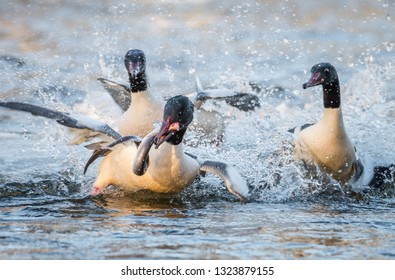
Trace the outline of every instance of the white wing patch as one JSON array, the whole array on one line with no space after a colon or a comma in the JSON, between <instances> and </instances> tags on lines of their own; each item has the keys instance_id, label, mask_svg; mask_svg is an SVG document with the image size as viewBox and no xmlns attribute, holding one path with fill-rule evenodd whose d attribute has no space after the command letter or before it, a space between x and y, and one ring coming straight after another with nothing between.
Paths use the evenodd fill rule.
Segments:
<instances>
[{"instance_id":1,"label":"white wing patch","mask_svg":"<svg viewBox=\"0 0 395 280\"><path fill-rule=\"evenodd\" d=\"M229 192L240 198L244 200L248 197L249 190L245 180L241 176L237 170L231 166L221 162L211 161L205 161L201 166L200 170L204 172L209 172L218 176L223 180Z\"/></svg>"}]
</instances>

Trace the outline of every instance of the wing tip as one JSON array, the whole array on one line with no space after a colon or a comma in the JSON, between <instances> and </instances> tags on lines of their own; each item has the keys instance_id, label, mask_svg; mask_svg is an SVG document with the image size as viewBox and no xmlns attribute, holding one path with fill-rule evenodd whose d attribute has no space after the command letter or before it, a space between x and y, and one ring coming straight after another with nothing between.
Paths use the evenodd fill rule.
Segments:
<instances>
[{"instance_id":1,"label":"wing tip","mask_svg":"<svg viewBox=\"0 0 395 280\"><path fill-rule=\"evenodd\" d=\"M242 177L240 173L233 167L231 166L227 166L227 171L229 182L228 190L232 193L239 197L242 201L247 201L249 197L249 189L247 183Z\"/></svg>"},{"instance_id":2,"label":"wing tip","mask_svg":"<svg viewBox=\"0 0 395 280\"><path fill-rule=\"evenodd\" d=\"M196 92L199 93L204 91L204 89L198 76L199 75L195 75L195 82Z\"/></svg>"},{"instance_id":3,"label":"wing tip","mask_svg":"<svg viewBox=\"0 0 395 280\"><path fill-rule=\"evenodd\" d=\"M289 129L286 131L292 134L294 134L297 127L293 127L295 128Z\"/></svg>"},{"instance_id":4,"label":"wing tip","mask_svg":"<svg viewBox=\"0 0 395 280\"><path fill-rule=\"evenodd\" d=\"M301 126L298 126L291 129L287 130L288 132L293 134L297 132L299 132L315 124L313 123L307 123Z\"/></svg>"},{"instance_id":5,"label":"wing tip","mask_svg":"<svg viewBox=\"0 0 395 280\"><path fill-rule=\"evenodd\" d=\"M207 160L202 163L201 167L201 171L208 172L212 173L218 176L224 181L225 185L229 192L237 197L242 201L248 201L249 197L249 189L246 182L235 168L225 163Z\"/></svg>"}]
</instances>

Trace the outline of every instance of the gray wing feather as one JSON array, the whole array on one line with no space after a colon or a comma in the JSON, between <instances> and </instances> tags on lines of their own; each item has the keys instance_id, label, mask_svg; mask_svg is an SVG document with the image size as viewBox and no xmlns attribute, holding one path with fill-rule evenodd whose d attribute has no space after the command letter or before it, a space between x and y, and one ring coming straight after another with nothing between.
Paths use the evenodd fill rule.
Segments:
<instances>
[{"instance_id":1,"label":"gray wing feather","mask_svg":"<svg viewBox=\"0 0 395 280\"><path fill-rule=\"evenodd\" d=\"M229 192L233 194L243 200L247 200L249 190L247 185L245 181L241 176L236 169L229 165L221 162L211 161L206 161L201 165L200 170L204 172L209 172L218 176L223 180Z\"/></svg>"},{"instance_id":2,"label":"gray wing feather","mask_svg":"<svg viewBox=\"0 0 395 280\"><path fill-rule=\"evenodd\" d=\"M130 107L132 101L131 99L130 88L125 85L119 84L110 80L103 78L98 78L98 81L100 81L105 89L108 91L113 99L122 110L125 111Z\"/></svg>"},{"instance_id":3,"label":"gray wing feather","mask_svg":"<svg viewBox=\"0 0 395 280\"><path fill-rule=\"evenodd\" d=\"M235 92L235 94L225 99L225 102L229 105L243 111L248 111L256 109L254 108L259 108L260 106L259 97L254 94L243 93L239 93Z\"/></svg>"},{"instance_id":4,"label":"gray wing feather","mask_svg":"<svg viewBox=\"0 0 395 280\"><path fill-rule=\"evenodd\" d=\"M0 106L15 110L21 111L28 112L34 115L56 120L60 124L67 127L71 128L82 129L87 129L92 131L101 133L111 137L117 139L121 137L121 135L106 124L96 120L91 119L87 117L80 115L72 115L58 111L45 108L35 105L17 102L0 102Z\"/></svg>"},{"instance_id":5,"label":"gray wing feather","mask_svg":"<svg viewBox=\"0 0 395 280\"><path fill-rule=\"evenodd\" d=\"M119 144L123 143L127 141L131 141L135 143L137 147L138 147L141 142L140 138L136 136L125 136L118 139L110 144L106 146L103 146L100 144L104 142L95 143L85 146L86 148L91 149L95 149L85 165L84 170L84 174L85 174L89 166L97 159L101 157L103 157L111 153L113 147L114 147Z\"/></svg>"},{"instance_id":6,"label":"gray wing feather","mask_svg":"<svg viewBox=\"0 0 395 280\"><path fill-rule=\"evenodd\" d=\"M93 151L92 155L91 156L86 163L84 167L83 175L84 173L84 176L87 171L89 166L97 159L101 157L108 155L111 151L112 150L106 147L102 147Z\"/></svg>"},{"instance_id":7,"label":"gray wing feather","mask_svg":"<svg viewBox=\"0 0 395 280\"><path fill-rule=\"evenodd\" d=\"M198 160L198 157L188 152L185 152L183 153L190 157L196 160Z\"/></svg>"},{"instance_id":8,"label":"gray wing feather","mask_svg":"<svg viewBox=\"0 0 395 280\"><path fill-rule=\"evenodd\" d=\"M293 128L288 130L288 132L293 133L297 132L295 131L299 129L300 129L300 131L304 130L304 129L313 125L315 124L313 123L309 123L302 125L303 126L295 127Z\"/></svg>"},{"instance_id":9,"label":"gray wing feather","mask_svg":"<svg viewBox=\"0 0 395 280\"><path fill-rule=\"evenodd\" d=\"M205 90L202 86L200 80L196 75L195 80L195 85L197 94L194 103L196 108L200 108L200 107L205 101L210 99L217 100L223 100L229 105L243 111L249 111L261 106L260 105L259 98L254 94L244 93L240 93L227 89L207 89Z\"/></svg>"},{"instance_id":10,"label":"gray wing feather","mask_svg":"<svg viewBox=\"0 0 395 280\"><path fill-rule=\"evenodd\" d=\"M354 177L353 175L353 180L354 182L358 181L361 177L364 171L364 167L361 160L359 159L357 159L354 163L355 168Z\"/></svg>"},{"instance_id":11,"label":"gray wing feather","mask_svg":"<svg viewBox=\"0 0 395 280\"><path fill-rule=\"evenodd\" d=\"M363 178L364 170L364 166L361 160L358 156L356 147L354 145L354 150L356 155L356 159L354 163L354 174L351 180L351 182L357 182L362 176Z\"/></svg>"}]
</instances>

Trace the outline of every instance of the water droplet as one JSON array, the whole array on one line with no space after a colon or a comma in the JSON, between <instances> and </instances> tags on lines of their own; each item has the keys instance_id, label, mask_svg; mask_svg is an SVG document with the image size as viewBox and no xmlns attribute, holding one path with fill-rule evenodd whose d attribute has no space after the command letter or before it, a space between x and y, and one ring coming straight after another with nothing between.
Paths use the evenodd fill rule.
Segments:
<instances>
[{"instance_id":1,"label":"water droplet","mask_svg":"<svg viewBox=\"0 0 395 280\"><path fill-rule=\"evenodd\" d=\"M389 52L393 50L395 43L389 42L383 42L384 45L387 51Z\"/></svg>"}]
</instances>

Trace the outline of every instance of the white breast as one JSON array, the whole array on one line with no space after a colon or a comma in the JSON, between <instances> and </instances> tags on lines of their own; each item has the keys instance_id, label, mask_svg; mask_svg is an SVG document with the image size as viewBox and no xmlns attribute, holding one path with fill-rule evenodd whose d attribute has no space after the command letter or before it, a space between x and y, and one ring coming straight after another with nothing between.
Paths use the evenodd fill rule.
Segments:
<instances>
[{"instance_id":1,"label":"white breast","mask_svg":"<svg viewBox=\"0 0 395 280\"><path fill-rule=\"evenodd\" d=\"M295 143L295 155L297 159L302 159L309 163L314 163L318 165L320 169L331 175L335 179L341 182L346 182L353 176L355 157L355 151L353 146L346 133L342 119L341 108L333 109L327 109L324 110L324 116L322 120L316 124L306 128L298 133Z\"/></svg>"},{"instance_id":2,"label":"white breast","mask_svg":"<svg viewBox=\"0 0 395 280\"><path fill-rule=\"evenodd\" d=\"M177 192L192 184L195 179L199 176L200 166L196 160L186 155L183 151L182 144L178 145L173 145L165 143L160 146L158 150L154 150L150 152L151 162L146 174L152 184L151 190L159 192Z\"/></svg>"},{"instance_id":3,"label":"white breast","mask_svg":"<svg viewBox=\"0 0 395 280\"><path fill-rule=\"evenodd\" d=\"M118 123L119 129L120 134L124 136L129 135L134 135L138 136L143 137L153 130L153 122L161 120L163 112L163 103L161 102L151 95L151 94L147 89L147 91L135 93L131 93L132 95L132 101L131 105L128 110L124 112L120 119Z\"/></svg>"},{"instance_id":4,"label":"white breast","mask_svg":"<svg viewBox=\"0 0 395 280\"><path fill-rule=\"evenodd\" d=\"M146 189L156 192L163 193L171 193L178 192L190 185L199 175L199 165L197 161L190 157L185 155L181 145L172 145L164 143L157 149L152 148L149 154L149 166L147 172L142 176L135 175L132 170L132 166L137 149L134 144L126 145L120 145L115 147L114 151L104 158L99 169L99 174L94 186L100 188L104 188L108 185L115 185L120 187L127 191L136 191Z\"/></svg>"}]
</instances>

